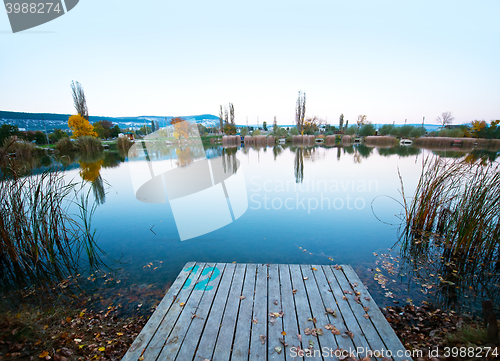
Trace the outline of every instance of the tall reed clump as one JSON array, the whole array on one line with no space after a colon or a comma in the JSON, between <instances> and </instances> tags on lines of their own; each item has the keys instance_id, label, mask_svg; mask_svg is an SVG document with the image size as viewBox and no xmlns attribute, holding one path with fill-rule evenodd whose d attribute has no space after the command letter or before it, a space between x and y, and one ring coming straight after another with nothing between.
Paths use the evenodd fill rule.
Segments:
<instances>
[{"instance_id":1,"label":"tall reed clump","mask_svg":"<svg viewBox=\"0 0 500 361\"><path fill-rule=\"evenodd\" d=\"M99 152L103 151L103 147L101 142L100 139L90 136L82 136L78 138L77 137L75 144L76 149L80 152L90 153L95 152Z\"/></svg>"},{"instance_id":2,"label":"tall reed clump","mask_svg":"<svg viewBox=\"0 0 500 361\"><path fill-rule=\"evenodd\" d=\"M91 229L91 218L96 206L89 207L89 197L78 191L75 183L66 183L60 171L46 171L42 173L25 177L14 175L0 179L0 288L5 290L36 285L50 289L52 284L73 274L78 270L80 261L87 259L92 267L101 265L100 252L95 243L94 233ZM76 207L75 215L70 212L70 206Z\"/></svg>"},{"instance_id":3,"label":"tall reed clump","mask_svg":"<svg viewBox=\"0 0 500 361\"><path fill-rule=\"evenodd\" d=\"M448 161L441 158L426 159L415 193L409 203L405 200L403 184L402 189L404 208L404 222L401 229L402 251L412 258L426 255L431 249L438 250L445 265L453 265L453 281L447 280L448 284L453 284L460 279L465 280L472 274L478 283L483 276L492 275L498 282L500 275L500 176L498 163L468 163L460 160ZM481 289L487 283L491 283L491 279L482 281Z\"/></svg>"},{"instance_id":4,"label":"tall reed clump","mask_svg":"<svg viewBox=\"0 0 500 361\"><path fill-rule=\"evenodd\" d=\"M74 143L69 137L66 137L61 139L55 144L55 148L60 152L64 154L67 154L71 152L76 151L76 147Z\"/></svg>"}]
</instances>

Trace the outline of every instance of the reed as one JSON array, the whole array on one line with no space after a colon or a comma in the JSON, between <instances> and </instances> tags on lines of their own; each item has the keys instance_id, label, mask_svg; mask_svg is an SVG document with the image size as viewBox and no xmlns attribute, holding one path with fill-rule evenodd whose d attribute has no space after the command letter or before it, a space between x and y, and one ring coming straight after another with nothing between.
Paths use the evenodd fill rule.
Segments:
<instances>
[{"instance_id":1,"label":"reed","mask_svg":"<svg viewBox=\"0 0 500 361\"><path fill-rule=\"evenodd\" d=\"M368 145L374 145L389 146L396 145L398 140L394 137L390 136L368 136L366 137L365 138L365 144Z\"/></svg>"},{"instance_id":2,"label":"reed","mask_svg":"<svg viewBox=\"0 0 500 361\"><path fill-rule=\"evenodd\" d=\"M90 136L82 136L76 139L75 146L79 153L84 153L101 152L103 149L102 143L101 143L100 139Z\"/></svg>"},{"instance_id":3,"label":"reed","mask_svg":"<svg viewBox=\"0 0 500 361\"><path fill-rule=\"evenodd\" d=\"M56 143L55 147L60 153L67 154L76 151L76 148L74 142L68 137L66 137L61 139Z\"/></svg>"},{"instance_id":4,"label":"reed","mask_svg":"<svg viewBox=\"0 0 500 361\"><path fill-rule=\"evenodd\" d=\"M342 135L341 142L344 145L348 144L347 145L351 144L351 139L352 139L350 135L344 135L343 137Z\"/></svg>"},{"instance_id":5,"label":"reed","mask_svg":"<svg viewBox=\"0 0 500 361\"><path fill-rule=\"evenodd\" d=\"M117 141L117 147L119 151L121 154L129 152L128 151L133 143L128 137L119 137Z\"/></svg>"},{"instance_id":6,"label":"reed","mask_svg":"<svg viewBox=\"0 0 500 361\"><path fill-rule=\"evenodd\" d=\"M99 248L95 245L94 234L91 228L91 218L96 206L89 206L89 198L77 190L76 184L66 182L61 172L53 170L21 178L17 173L10 177L1 179L0 185L0 288L8 290L20 287L39 286L49 289L53 284L78 271L81 260L85 257L93 268L101 263ZM69 210L71 206L77 208L77 212L73 214Z\"/></svg>"},{"instance_id":7,"label":"reed","mask_svg":"<svg viewBox=\"0 0 500 361\"><path fill-rule=\"evenodd\" d=\"M437 157L425 161L415 193L408 203L405 197L403 183L402 190L404 209L404 221L401 228L402 254L413 260L422 257L427 257L430 250L436 250L445 266L442 273L445 284L453 285L453 292L456 292L454 284L461 280L466 289L474 283L481 289L487 289L486 284L498 282L500 265L500 176L498 163L470 163L459 160L452 161Z\"/></svg>"}]
</instances>

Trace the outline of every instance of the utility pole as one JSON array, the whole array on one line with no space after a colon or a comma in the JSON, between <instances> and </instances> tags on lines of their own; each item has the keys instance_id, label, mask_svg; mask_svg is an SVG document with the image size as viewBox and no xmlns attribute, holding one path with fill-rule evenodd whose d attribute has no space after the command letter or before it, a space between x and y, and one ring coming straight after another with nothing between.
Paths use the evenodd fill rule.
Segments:
<instances>
[{"instance_id":1,"label":"utility pole","mask_svg":"<svg viewBox=\"0 0 500 361\"><path fill-rule=\"evenodd\" d=\"M259 118L257 115L257 129L259 129Z\"/></svg>"},{"instance_id":2,"label":"utility pole","mask_svg":"<svg viewBox=\"0 0 500 361\"><path fill-rule=\"evenodd\" d=\"M423 118L422 124L422 128L424 128L425 116Z\"/></svg>"}]
</instances>

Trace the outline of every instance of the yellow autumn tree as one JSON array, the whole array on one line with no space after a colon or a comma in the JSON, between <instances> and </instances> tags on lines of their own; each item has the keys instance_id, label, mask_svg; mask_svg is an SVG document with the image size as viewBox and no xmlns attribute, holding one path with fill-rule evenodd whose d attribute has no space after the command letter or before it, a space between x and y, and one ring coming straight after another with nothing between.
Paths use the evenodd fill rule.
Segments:
<instances>
[{"instance_id":1,"label":"yellow autumn tree","mask_svg":"<svg viewBox=\"0 0 500 361\"><path fill-rule=\"evenodd\" d=\"M77 115L73 115L69 117L68 121L68 125L70 129L71 129L73 133L72 138L76 139L77 138L83 136L91 136L96 137L99 135L94 131L94 127L90 124L91 123L79 114Z\"/></svg>"}]
</instances>

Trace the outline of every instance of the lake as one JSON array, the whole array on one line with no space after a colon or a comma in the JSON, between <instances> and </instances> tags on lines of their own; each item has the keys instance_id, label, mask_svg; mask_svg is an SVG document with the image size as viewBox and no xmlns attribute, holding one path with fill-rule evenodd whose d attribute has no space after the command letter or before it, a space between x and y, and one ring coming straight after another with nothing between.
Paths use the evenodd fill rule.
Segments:
<instances>
[{"instance_id":1,"label":"lake","mask_svg":"<svg viewBox=\"0 0 500 361\"><path fill-rule=\"evenodd\" d=\"M131 303L131 309L160 297L187 262L335 264L351 264L380 306L418 302L439 293L439 280L425 280L429 273L410 275L398 267L402 262L398 246L398 228L401 222L402 202L400 173L408 199L413 194L426 158L437 156L431 151L411 147L375 148L361 144L346 147L302 146L281 145L265 147L240 147L205 146L204 153L195 147L157 149L150 144L137 141L125 161L99 170L106 187L105 198L94 214L92 226L97 229L98 244L109 257L106 262L113 268L121 268L113 277L107 275L104 296L111 302ZM187 169L205 158L222 160L227 169L225 188L229 189L229 200L209 191L183 197L173 197L166 186L166 174L180 168ZM464 153L442 150L440 156L461 157ZM67 170L67 177L78 179L80 169ZM237 189L232 186L231 179L238 176ZM132 290L134 294L131 300L123 296ZM140 188L149 181L150 188ZM126 298L117 301L117 294Z\"/></svg>"}]
</instances>

